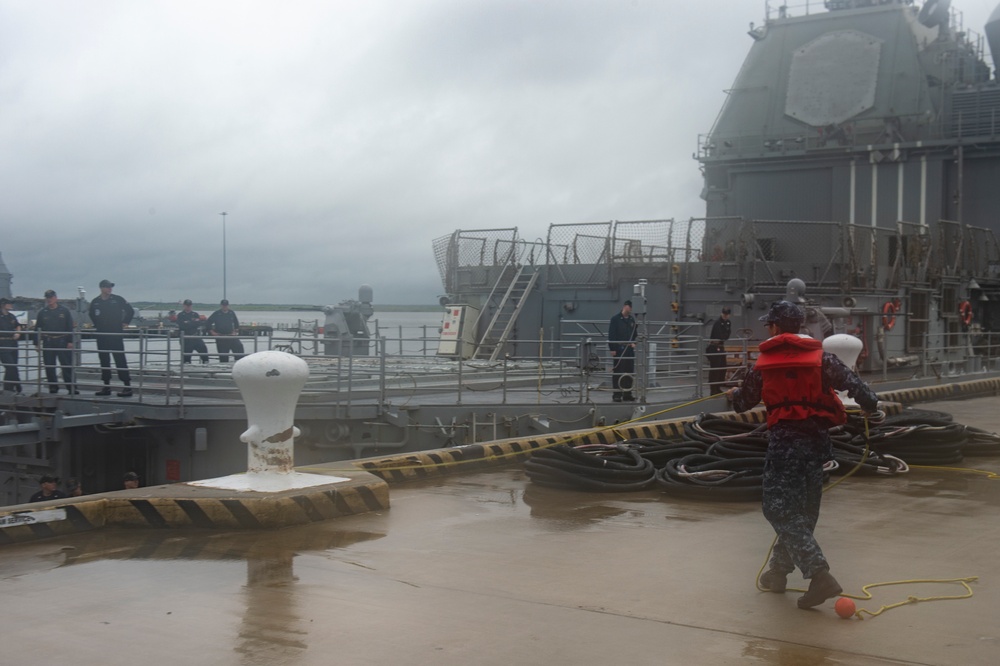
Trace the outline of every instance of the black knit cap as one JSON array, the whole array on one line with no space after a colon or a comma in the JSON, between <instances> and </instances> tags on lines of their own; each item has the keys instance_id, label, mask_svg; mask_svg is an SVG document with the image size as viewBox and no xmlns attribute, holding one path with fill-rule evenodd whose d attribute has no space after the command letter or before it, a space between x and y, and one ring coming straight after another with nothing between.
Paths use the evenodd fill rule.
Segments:
<instances>
[{"instance_id":1,"label":"black knit cap","mask_svg":"<svg viewBox=\"0 0 1000 666\"><path fill-rule=\"evenodd\" d=\"M758 319L763 322L776 324L783 329L796 328L801 325L805 318L804 313L800 307L788 301L783 300L772 303L767 314Z\"/></svg>"}]
</instances>

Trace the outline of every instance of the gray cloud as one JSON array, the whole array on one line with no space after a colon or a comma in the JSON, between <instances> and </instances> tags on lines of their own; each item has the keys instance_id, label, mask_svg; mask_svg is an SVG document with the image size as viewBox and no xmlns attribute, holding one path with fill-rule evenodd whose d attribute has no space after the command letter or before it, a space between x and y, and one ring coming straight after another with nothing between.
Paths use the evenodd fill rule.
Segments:
<instances>
[{"instance_id":1,"label":"gray cloud","mask_svg":"<svg viewBox=\"0 0 1000 666\"><path fill-rule=\"evenodd\" d=\"M408 0L256 2L0 0L0 177L5 193L0 199L0 251L14 276L14 293L37 296L50 286L69 294L78 284L95 294L97 281L108 276L131 300L217 300L222 292L222 210L227 212L227 294L233 302L330 303L356 296L358 284L369 283L381 303L433 303L441 290L430 241L457 228L518 227L526 238L543 236L549 223L701 216L699 165L692 159L698 133L708 131L751 42L745 34L749 21L761 21L762 3L712 0L685 3L644 0ZM966 24L980 26L992 8L964 0Z\"/></svg>"}]
</instances>

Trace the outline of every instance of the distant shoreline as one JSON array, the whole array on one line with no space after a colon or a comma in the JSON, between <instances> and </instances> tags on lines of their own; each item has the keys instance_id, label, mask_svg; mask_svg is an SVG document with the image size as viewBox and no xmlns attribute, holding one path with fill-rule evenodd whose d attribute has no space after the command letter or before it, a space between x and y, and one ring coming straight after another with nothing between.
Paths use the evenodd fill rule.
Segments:
<instances>
[{"instance_id":1,"label":"distant shoreline","mask_svg":"<svg viewBox=\"0 0 1000 666\"><path fill-rule=\"evenodd\" d=\"M321 312L324 306L297 304L238 304L234 303L230 305L234 310L251 311L282 311L295 312L299 311L312 312ZM397 304L389 305L378 304L373 306L374 312L436 312L443 309L439 304L425 305L401 305ZM154 310L181 310L182 304L175 302L155 302L138 301L130 303L137 309L147 311ZM193 308L197 310L215 310L220 306L216 303L194 303Z\"/></svg>"}]
</instances>

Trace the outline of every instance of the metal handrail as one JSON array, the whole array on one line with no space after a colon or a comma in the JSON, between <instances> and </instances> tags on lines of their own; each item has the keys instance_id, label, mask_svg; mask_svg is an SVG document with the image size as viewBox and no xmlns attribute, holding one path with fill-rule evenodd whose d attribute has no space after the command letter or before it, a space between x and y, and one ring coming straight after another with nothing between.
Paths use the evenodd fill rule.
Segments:
<instances>
[{"instance_id":1,"label":"metal handrail","mask_svg":"<svg viewBox=\"0 0 1000 666\"><path fill-rule=\"evenodd\" d=\"M311 366L311 375L303 391L303 404L334 406L336 415L348 415L355 406L366 405L380 412L394 402L407 401L416 393L457 393L460 401L467 392L498 390L504 402L530 395L531 400L589 401L594 393L609 390L612 363L606 342L606 321L566 321L558 336L549 340L524 340L519 349L533 351L522 355L508 354L496 361L458 360L428 354L426 328L415 327L423 335L392 337L379 335L371 343L371 354L341 356L301 355ZM109 403L172 407L171 418L184 418L199 400L218 405L241 404L228 365L188 366L181 363L183 338L141 333L119 335L135 340L126 349L136 395L128 404L112 399ZM706 366L704 330L699 322L646 322L646 332L639 341L636 363L647 373L644 389L649 401L703 395ZM1000 333L958 331L947 334L941 348L913 350L919 360L907 366L922 376L960 370L954 364L995 365L1000 352ZM73 399L94 400L90 392L99 386L97 350L76 332L73 369L81 395ZM39 399L48 399L43 356L29 346L18 361L26 394L33 388ZM245 336L246 353L273 348L282 338ZM740 346L744 364L750 362L757 340L730 338L728 346ZM32 402L21 409L14 405L4 411L45 419ZM884 376L891 364L887 359L875 359ZM953 361L943 364L936 360L943 351ZM316 335L315 348L322 348L323 337Z\"/></svg>"}]
</instances>

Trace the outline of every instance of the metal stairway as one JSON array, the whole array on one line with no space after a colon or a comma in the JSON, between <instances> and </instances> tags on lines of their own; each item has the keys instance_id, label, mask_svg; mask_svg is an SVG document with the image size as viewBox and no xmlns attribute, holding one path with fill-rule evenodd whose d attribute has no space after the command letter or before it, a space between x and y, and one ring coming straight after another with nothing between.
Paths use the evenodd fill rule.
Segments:
<instances>
[{"instance_id":1,"label":"metal stairway","mask_svg":"<svg viewBox=\"0 0 1000 666\"><path fill-rule=\"evenodd\" d=\"M525 296L534 286L538 277L537 268L518 265L516 270L490 322L478 343L474 358L495 361L501 354L512 332L525 301ZM500 283L493 288L499 292ZM500 279L504 279L503 274Z\"/></svg>"}]
</instances>

